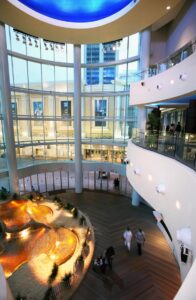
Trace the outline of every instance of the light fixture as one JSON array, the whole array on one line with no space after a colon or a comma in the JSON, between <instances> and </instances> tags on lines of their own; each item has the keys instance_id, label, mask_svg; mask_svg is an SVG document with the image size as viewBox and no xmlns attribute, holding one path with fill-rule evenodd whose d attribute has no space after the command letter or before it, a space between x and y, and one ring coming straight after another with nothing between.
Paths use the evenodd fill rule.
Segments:
<instances>
[{"instance_id":1,"label":"light fixture","mask_svg":"<svg viewBox=\"0 0 196 300\"><path fill-rule=\"evenodd\" d=\"M187 78L187 74L185 73L181 74L180 73L179 78L180 80L185 81Z\"/></svg>"},{"instance_id":2,"label":"light fixture","mask_svg":"<svg viewBox=\"0 0 196 300\"><path fill-rule=\"evenodd\" d=\"M156 186L156 189L157 193L164 194L165 194L165 185L164 184L160 184Z\"/></svg>"},{"instance_id":3,"label":"light fixture","mask_svg":"<svg viewBox=\"0 0 196 300\"><path fill-rule=\"evenodd\" d=\"M22 36L23 40L23 44L26 44L26 36L24 35Z\"/></svg>"},{"instance_id":4,"label":"light fixture","mask_svg":"<svg viewBox=\"0 0 196 300\"><path fill-rule=\"evenodd\" d=\"M35 44L35 47L38 48L38 39L36 39L34 40Z\"/></svg>"},{"instance_id":5,"label":"light fixture","mask_svg":"<svg viewBox=\"0 0 196 300\"><path fill-rule=\"evenodd\" d=\"M176 201L176 208L179 209L181 208L181 205L179 201Z\"/></svg>"},{"instance_id":6,"label":"light fixture","mask_svg":"<svg viewBox=\"0 0 196 300\"><path fill-rule=\"evenodd\" d=\"M171 8L172 7L168 5L166 8L166 10L170 10Z\"/></svg>"},{"instance_id":7,"label":"light fixture","mask_svg":"<svg viewBox=\"0 0 196 300\"><path fill-rule=\"evenodd\" d=\"M170 80L170 84L174 84L174 80L172 80L174 79Z\"/></svg>"},{"instance_id":8,"label":"light fixture","mask_svg":"<svg viewBox=\"0 0 196 300\"><path fill-rule=\"evenodd\" d=\"M31 37L28 37L29 45L30 46L32 46L32 42Z\"/></svg>"},{"instance_id":9,"label":"light fixture","mask_svg":"<svg viewBox=\"0 0 196 300\"><path fill-rule=\"evenodd\" d=\"M18 33L16 33L16 40L19 41L20 41L20 38Z\"/></svg>"},{"instance_id":10,"label":"light fixture","mask_svg":"<svg viewBox=\"0 0 196 300\"><path fill-rule=\"evenodd\" d=\"M45 50L48 50L48 46L47 42L44 42Z\"/></svg>"},{"instance_id":11,"label":"light fixture","mask_svg":"<svg viewBox=\"0 0 196 300\"><path fill-rule=\"evenodd\" d=\"M108 52L113 52L117 50L118 50L119 46L120 47L122 39L118 39L120 40L110 41L112 42L107 42L102 44L103 48L103 50L102 48L104 54Z\"/></svg>"},{"instance_id":12,"label":"light fixture","mask_svg":"<svg viewBox=\"0 0 196 300\"><path fill-rule=\"evenodd\" d=\"M141 170L138 168L136 168L133 170L135 175L140 175L141 174Z\"/></svg>"}]
</instances>

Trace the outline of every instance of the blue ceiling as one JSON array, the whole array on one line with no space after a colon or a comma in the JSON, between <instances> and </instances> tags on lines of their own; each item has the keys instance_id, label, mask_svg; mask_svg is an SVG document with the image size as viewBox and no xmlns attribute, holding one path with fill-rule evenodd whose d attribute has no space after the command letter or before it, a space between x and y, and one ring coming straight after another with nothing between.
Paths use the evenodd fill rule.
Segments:
<instances>
[{"instance_id":1,"label":"blue ceiling","mask_svg":"<svg viewBox=\"0 0 196 300\"><path fill-rule=\"evenodd\" d=\"M17 0L29 8L41 14L51 18L63 21L70 22L74 22L81 23L98 21L110 16L118 12L134 1L135 0Z\"/></svg>"}]
</instances>

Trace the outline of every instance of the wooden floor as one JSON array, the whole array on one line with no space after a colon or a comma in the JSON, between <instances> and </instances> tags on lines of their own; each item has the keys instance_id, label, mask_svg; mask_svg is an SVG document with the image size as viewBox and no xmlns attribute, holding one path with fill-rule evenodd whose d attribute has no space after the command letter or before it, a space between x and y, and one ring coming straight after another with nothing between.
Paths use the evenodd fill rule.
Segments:
<instances>
[{"instance_id":1,"label":"wooden floor","mask_svg":"<svg viewBox=\"0 0 196 300\"><path fill-rule=\"evenodd\" d=\"M178 268L174 257L167 243L158 228L155 221L150 208L143 205L136 207L132 207L129 199L119 195L97 192L85 192L79 196L74 193L68 192L61 197L74 204L89 216L94 227L96 241L95 252L95 256L101 255L107 247L112 245L115 249L116 253L113 263L113 271L108 271L105 275L100 273L94 272L91 267L78 289L73 296L71 300L130 300L134 299L157 300L161 299L166 300L173 299L180 285L180 277ZM146 237L146 242L144 247L142 256L138 256L135 241L133 242L131 253L128 253L123 244L122 234L128 224L134 234L140 226L145 231Z\"/></svg>"}]
</instances>

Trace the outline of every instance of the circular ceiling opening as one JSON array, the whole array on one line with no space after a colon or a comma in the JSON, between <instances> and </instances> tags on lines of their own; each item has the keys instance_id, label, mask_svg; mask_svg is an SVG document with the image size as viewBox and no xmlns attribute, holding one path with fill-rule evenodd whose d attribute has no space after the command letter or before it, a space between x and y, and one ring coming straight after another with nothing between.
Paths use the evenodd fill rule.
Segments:
<instances>
[{"instance_id":1,"label":"circular ceiling opening","mask_svg":"<svg viewBox=\"0 0 196 300\"><path fill-rule=\"evenodd\" d=\"M65 23L60 26L67 27L73 27L69 24L78 24L82 25L82 28L86 28L103 25L121 17L123 15L130 11L133 6L136 5L139 0L76 0L78 1L72 0L20 0L16 1L10 0L9 1L20 9L38 18L43 20L43 16L45 18L44 21L58 25L60 21L61 23ZM98 23L93 26L88 24L92 24L93 23ZM70 26L65 26L68 24Z\"/></svg>"}]
</instances>

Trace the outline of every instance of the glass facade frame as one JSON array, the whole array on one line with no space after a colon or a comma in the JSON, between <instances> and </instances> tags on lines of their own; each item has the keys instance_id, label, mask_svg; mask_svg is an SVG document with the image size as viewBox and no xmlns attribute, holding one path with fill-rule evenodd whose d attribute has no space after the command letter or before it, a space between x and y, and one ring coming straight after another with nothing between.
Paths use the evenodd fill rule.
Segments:
<instances>
[{"instance_id":1,"label":"glass facade frame","mask_svg":"<svg viewBox=\"0 0 196 300\"><path fill-rule=\"evenodd\" d=\"M74 160L75 153L74 144L74 78L73 45L67 44L62 45L18 32L6 25L6 30L11 91L12 111L14 123L14 131L18 166L30 161L34 164L39 160ZM108 52L104 52L103 44L87 45L81 45L82 62L81 69L81 102L82 154L83 160L94 160L99 161L121 163L126 155L126 147L129 134L136 121L134 109L129 107L129 94L130 82L134 80L134 73L138 73L139 63L139 45L140 33L121 39L115 49L111 47Z\"/></svg>"}]
</instances>

